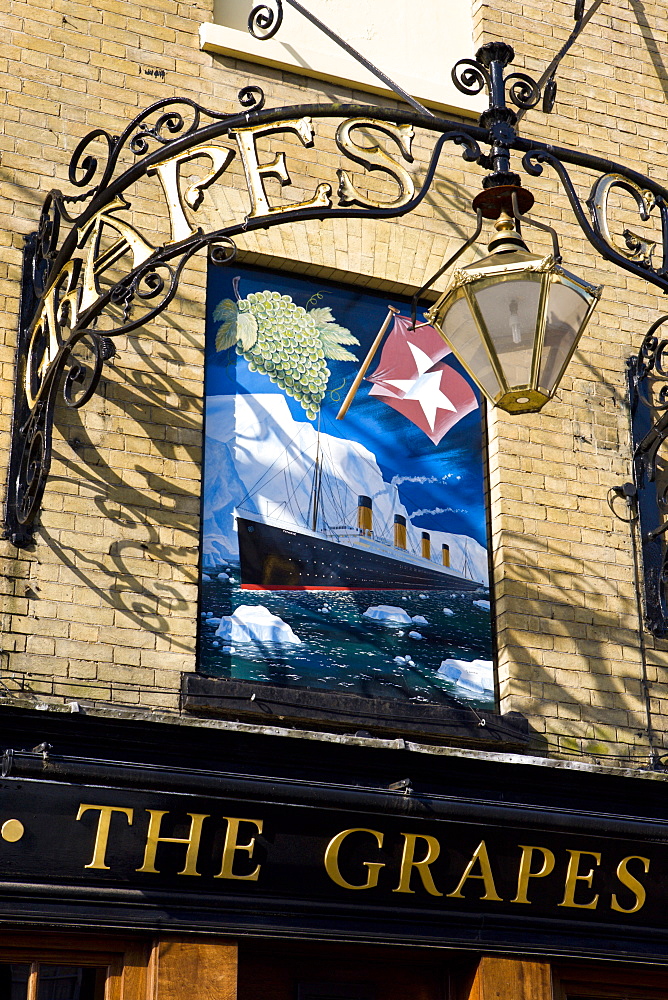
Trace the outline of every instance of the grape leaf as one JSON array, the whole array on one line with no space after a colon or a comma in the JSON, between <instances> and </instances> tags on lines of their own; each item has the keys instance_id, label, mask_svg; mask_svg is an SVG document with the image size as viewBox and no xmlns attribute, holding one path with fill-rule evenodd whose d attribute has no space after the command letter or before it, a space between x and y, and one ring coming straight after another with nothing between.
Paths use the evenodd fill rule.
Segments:
<instances>
[{"instance_id":1,"label":"grape leaf","mask_svg":"<svg viewBox=\"0 0 668 1000\"><path fill-rule=\"evenodd\" d=\"M258 324L254 315L250 312L244 312L239 314L237 321L237 338L243 350L247 351L256 343L258 332Z\"/></svg>"},{"instance_id":2,"label":"grape leaf","mask_svg":"<svg viewBox=\"0 0 668 1000\"><path fill-rule=\"evenodd\" d=\"M356 356L337 343L325 344L323 341L323 350L325 357L331 360L346 361L357 361Z\"/></svg>"},{"instance_id":3,"label":"grape leaf","mask_svg":"<svg viewBox=\"0 0 668 1000\"><path fill-rule=\"evenodd\" d=\"M214 311L214 319L223 321L217 331L215 345L217 351L223 351L235 345L237 340L237 322L238 310L236 304L230 299L224 299L219 303Z\"/></svg>"},{"instance_id":4,"label":"grape leaf","mask_svg":"<svg viewBox=\"0 0 668 1000\"><path fill-rule=\"evenodd\" d=\"M237 311L237 304L232 300L228 298L221 300L214 310L213 317L216 320L221 320L224 322L232 319L236 319Z\"/></svg>"},{"instance_id":5,"label":"grape leaf","mask_svg":"<svg viewBox=\"0 0 668 1000\"><path fill-rule=\"evenodd\" d=\"M334 318L330 307L319 307L309 310L308 315L314 319L319 326L328 323L333 322Z\"/></svg>"},{"instance_id":6,"label":"grape leaf","mask_svg":"<svg viewBox=\"0 0 668 1000\"><path fill-rule=\"evenodd\" d=\"M325 326L319 326L319 332L321 339L333 342L358 345L359 341L348 329L335 323L329 323Z\"/></svg>"},{"instance_id":7,"label":"grape leaf","mask_svg":"<svg viewBox=\"0 0 668 1000\"><path fill-rule=\"evenodd\" d=\"M330 307L318 307L309 311L309 316L315 320L324 354L327 359L345 361L358 360L353 354L342 347L343 344L358 345L359 341L348 329L336 323Z\"/></svg>"}]
</instances>

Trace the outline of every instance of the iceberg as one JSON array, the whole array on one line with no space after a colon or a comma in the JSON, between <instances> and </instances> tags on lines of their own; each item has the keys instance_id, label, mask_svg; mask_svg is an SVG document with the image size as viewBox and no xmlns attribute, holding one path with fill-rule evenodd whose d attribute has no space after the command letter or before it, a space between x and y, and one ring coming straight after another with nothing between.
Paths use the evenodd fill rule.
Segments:
<instances>
[{"instance_id":1,"label":"iceberg","mask_svg":"<svg viewBox=\"0 0 668 1000\"><path fill-rule=\"evenodd\" d=\"M412 616L412 623L425 625L429 624L427 619L423 616L419 615Z\"/></svg>"},{"instance_id":2,"label":"iceberg","mask_svg":"<svg viewBox=\"0 0 668 1000\"><path fill-rule=\"evenodd\" d=\"M453 616L455 612L452 609L445 607L443 609L443 614L447 616Z\"/></svg>"},{"instance_id":3,"label":"iceberg","mask_svg":"<svg viewBox=\"0 0 668 1000\"><path fill-rule=\"evenodd\" d=\"M229 616L224 616L215 634L230 642L278 643L287 645L300 644L302 640L296 635L289 625L262 605L253 606L241 605Z\"/></svg>"},{"instance_id":4,"label":"iceberg","mask_svg":"<svg viewBox=\"0 0 668 1000\"><path fill-rule=\"evenodd\" d=\"M363 616L375 621L379 621L388 624L412 624L412 617L403 609L398 607L381 605L382 606L370 606L363 614Z\"/></svg>"},{"instance_id":5,"label":"iceberg","mask_svg":"<svg viewBox=\"0 0 668 1000\"><path fill-rule=\"evenodd\" d=\"M491 607L489 600L476 600L471 603L476 606L480 608L481 610L490 611Z\"/></svg>"},{"instance_id":6,"label":"iceberg","mask_svg":"<svg viewBox=\"0 0 668 1000\"><path fill-rule=\"evenodd\" d=\"M420 633L416 631L411 631L408 633L408 637L415 640L419 640L424 638L421 633Z\"/></svg>"},{"instance_id":7,"label":"iceberg","mask_svg":"<svg viewBox=\"0 0 668 1000\"><path fill-rule=\"evenodd\" d=\"M231 578L228 574L224 572L219 572L217 576L218 581L225 582L230 582Z\"/></svg>"},{"instance_id":8,"label":"iceberg","mask_svg":"<svg viewBox=\"0 0 668 1000\"><path fill-rule=\"evenodd\" d=\"M494 682L493 662L477 659L470 661L448 658L442 662L437 672L439 676L455 684L462 694L470 696L485 696L489 699L493 698Z\"/></svg>"}]
</instances>

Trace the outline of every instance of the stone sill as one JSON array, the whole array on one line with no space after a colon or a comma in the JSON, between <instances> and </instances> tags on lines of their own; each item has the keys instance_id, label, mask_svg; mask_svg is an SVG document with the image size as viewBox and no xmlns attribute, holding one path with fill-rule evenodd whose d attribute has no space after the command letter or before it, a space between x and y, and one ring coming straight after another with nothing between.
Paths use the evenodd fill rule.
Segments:
<instances>
[{"instance_id":1,"label":"stone sill","mask_svg":"<svg viewBox=\"0 0 668 1000\"><path fill-rule=\"evenodd\" d=\"M200 26L199 37L201 50L271 67L316 80L321 80L401 101L393 92L383 87L380 81L341 49L335 53L324 50L312 51L310 60L305 58L302 52L276 38L261 42L247 32L216 23L206 22ZM438 83L417 77L403 75L397 82L406 91L428 107L464 118L477 118L487 104L479 97L469 98L459 93L449 81Z\"/></svg>"}]
</instances>

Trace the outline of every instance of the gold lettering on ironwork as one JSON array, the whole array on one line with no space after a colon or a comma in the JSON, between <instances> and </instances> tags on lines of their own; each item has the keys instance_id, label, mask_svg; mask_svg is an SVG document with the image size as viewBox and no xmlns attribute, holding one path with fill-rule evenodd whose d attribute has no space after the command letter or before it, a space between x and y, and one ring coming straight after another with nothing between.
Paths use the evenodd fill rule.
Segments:
<instances>
[{"instance_id":1,"label":"gold lettering on ironwork","mask_svg":"<svg viewBox=\"0 0 668 1000\"><path fill-rule=\"evenodd\" d=\"M351 828L340 832L333 837L328 844L325 852L324 861L326 871L331 880L340 887L352 890L362 890L374 887L378 884L379 873L384 864L379 862L362 862L363 866L367 868L367 880L362 884L353 884L344 879L339 869L339 851L344 841L349 836L356 833L367 833L375 837L378 847L382 848L384 836L380 831L364 828Z\"/></svg>"},{"instance_id":2,"label":"gold lettering on ironwork","mask_svg":"<svg viewBox=\"0 0 668 1000\"><path fill-rule=\"evenodd\" d=\"M83 312L100 298L96 278L130 249L133 255L133 269L150 256L154 248L144 240L133 227L109 213L129 206L118 196L106 207L93 215L80 232L77 249L82 249L89 240L89 244L83 267L81 258L73 258L64 265L45 295L39 317L35 324L28 349L24 383L27 402L31 408L35 405L38 393L47 371L57 354L61 341L59 333L62 326L74 326ZM103 253L99 252L100 233L104 225L108 225L119 234L119 239ZM44 350L37 364L38 344L42 337L45 342Z\"/></svg>"},{"instance_id":3,"label":"gold lettering on ironwork","mask_svg":"<svg viewBox=\"0 0 668 1000\"><path fill-rule=\"evenodd\" d=\"M612 893L611 904L611 909L620 912L630 914L637 912L641 909L646 900L646 891L644 886L633 876L630 873L627 866L629 861L639 861L643 864L644 872L648 874L650 863L649 859L641 856L629 856L621 860L616 871L617 877L622 884L633 892L636 898L634 905L630 908L626 908L619 905L616 894Z\"/></svg>"},{"instance_id":4,"label":"gold lettering on ironwork","mask_svg":"<svg viewBox=\"0 0 668 1000\"><path fill-rule=\"evenodd\" d=\"M585 903L575 902L574 895L579 881L591 888L594 875L594 866L585 873L580 873L579 868L581 857L586 856L594 858L596 866L600 865L602 855L598 852L574 850L569 850L570 855L566 877L564 898L559 906L593 909L597 907L599 897L598 893L591 901Z\"/></svg>"},{"instance_id":5,"label":"gold lettering on ironwork","mask_svg":"<svg viewBox=\"0 0 668 1000\"><path fill-rule=\"evenodd\" d=\"M147 171L149 175L157 174L163 189L169 214L171 229L171 238L165 245L178 243L196 234L198 230L187 220L184 204L194 211L198 209L202 201L204 192L228 167L235 155L235 150L209 144L204 144L163 161ZM185 191L181 191L180 174L181 165L200 157L208 157L211 161L211 168L202 179L188 186Z\"/></svg>"},{"instance_id":6,"label":"gold lettering on ironwork","mask_svg":"<svg viewBox=\"0 0 668 1000\"><path fill-rule=\"evenodd\" d=\"M43 301L41 312L32 332L27 353L24 386L28 404L32 408L47 371L57 354L62 340L60 333L63 326L74 326L78 317L78 307L79 291L77 285L80 273L81 261L75 258L67 262L49 288ZM38 353L40 340L44 341L42 352Z\"/></svg>"},{"instance_id":7,"label":"gold lettering on ironwork","mask_svg":"<svg viewBox=\"0 0 668 1000\"><path fill-rule=\"evenodd\" d=\"M376 129L394 140L398 145L404 160L413 162L411 148L414 130L410 125L396 125L378 121L371 118L359 118L348 120L340 124L336 133L336 142L342 152L371 171L379 171L389 174L399 186L399 193L392 201L384 201L374 200L368 195L361 194L345 169L337 169L339 180L338 193L340 205L357 204L364 207L381 208L398 208L404 206L414 197L415 187L412 175L384 149L367 135L371 145L363 145L352 136L351 131L359 129Z\"/></svg>"},{"instance_id":8,"label":"gold lettering on ironwork","mask_svg":"<svg viewBox=\"0 0 668 1000\"><path fill-rule=\"evenodd\" d=\"M650 191L642 188L634 182L619 174L612 173L601 176L594 185L588 203L598 224L601 235L612 248L630 260L637 261L651 266L651 259L658 242L646 239L628 229L623 230L624 243L620 243L614 239L610 231L608 219L608 198L613 188L617 187L632 195L638 208L641 220L646 223L649 219L651 211L656 205L655 195Z\"/></svg>"},{"instance_id":9,"label":"gold lettering on ironwork","mask_svg":"<svg viewBox=\"0 0 668 1000\"><path fill-rule=\"evenodd\" d=\"M545 847L518 845L522 848L522 853L518 875L517 896L510 902L530 904L527 893L530 878L540 878L549 875L554 868L555 858L554 853ZM534 852L540 852L542 856L542 863L539 871L532 871L531 868Z\"/></svg>"},{"instance_id":10,"label":"gold lettering on ironwork","mask_svg":"<svg viewBox=\"0 0 668 1000\"><path fill-rule=\"evenodd\" d=\"M130 207L122 197L117 196L109 204L89 218L77 233L76 250L84 250L88 244L84 258L74 257L65 264L45 294L40 313L32 332L27 354L24 384L27 402L31 409L35 405L39 391L49 368L57 354L62 342L60 331L63 326L74 327L83 313L99 299L98 277L129 251L133 254L132 270L149 258L155 249L132 226L110 213ZM101 232L106 225L118 233L118 239L100 253ZM43 353L39 354L40 338L45 342Z\"/></svg>"},{"instance_id":11,"label":"gold lettering on ironwork","mask_svg":"<svg viewBox=\"0 0 668 1000\"><path fill-rule=\"evenodd\" d=\"M88 250L84 261L81 296L79 308L80 315L98 300L99 294L97 280L102 273L112 266L129 250L133 254L132 271L152 255L154 248L139 233L134 227L112 214L121 209L126 209L130 206L122 197L118 196L88 219L81 231L81 235L76 248L81 249L88 243ZM104 251L100 253L100 238L105 225L118 232L118 239Z\"/></svg>"},{"instance_id":12,"label":"gold lettering on ironwork","mask_svg":"<svg viewBox=\"0 0 668 1000\"><path fill-rule=\"evenodd\" d=\"M410 893L415 891L409 887L413 868L417 871L427 892L434 896L440 896L444 894L436 889L429 866L436 861L440 853L440 844L435 837L428 835L410 834L402 833L404 841L400 872L399 884L393 892ZM417 841L424 841L427 846L425 857L419 861L414 860Z\"/></svg>"},{"instance_id":13,"label":"gold lettering on ironwork","mask_svg":"<svg viewBox=\"0 0 668 1000\"><path fill-rule=\"evenodd\" d=\"M66 327L74 327L77 322L80 310L80 290L78 285L82 262L80 258L73 258L64 265L54 285L54 292L57 296L56 315L56 322L59 329Z\"/></svg>"},{"instance_id":14,"label":"gold lettering on ironwork","mask_svg":"<svg viewBox=\"0 0 668 1000\"><path fill-rule=\"evenodd\" d=\"M155 866L157 847L159 843L167 843L187 845L185 868L177 874L199 876L200 874L197 870L197 861L202 831L202 826L205 819L209 818L208 814L187 813L191 821L189 835L184 838L162 837L160 831L162 821L167 811L147 809L150 818L143 865L135 871L142 872L159 873Z\"/></svg>"},{"instance_id":15,"label":"gold lettering on ironwork","mask_svg":"<svg viewBox=\"0 0 668 1000\"><path fill-rule=\"evenodd\" d=\"M465 898L461 890L468 879L479 879L483 881L485 893L481 898L482 900L503 901L496 891L495 885L485 841L483 840L474 851L472 857L467 865L455 890L447 895L448 897ZM473 873L473 869L476 864L480 866L480 874Z\"/></svg>"},{"instance_id":16,"label":"gold lettering on ironwork","mask_svg":"<svg viewBox=\"0 0 668 1000\"><path fill-rule=\"evenodd\" d=\"M251 203L251 211L245 218L250 219L265 216L271 216L311 208L331 208L331 185L322 183L317 186L316 192L312 199L281 206L270 206L264 185L265 178L275 178L284 187L292 183L286 164L285 153L279 153L270 161L260 165L256 143L259 137L282 132L295 132L304 146L308 147L313 145L314 130L309 117L265 125L258 125L243 129L230 130L230 135L235 137L239 148Z\"/></svg>"},{"instance_id":17,"label":"gold lettering on ironwork","mask_svg":"<svg viewBox=\"0 0 668 1000\"><path fill-rule=\"evenodd\" d=\"M258 863L254 871L248 874L237 874L232 871L236 852L245 852L252 859L256 841L255 835L245 844L238 843L240 823L251 823L257 828L257 832L261 835L263 828L263 820L228 817L223 817L228 822L223 849L221 871L213 877L243 880L257 881L261 867Z\"/></svg>"},{"instance_id":18,"label":"gold lettering on ironwork","mask_svg":"<svg viewBox=\"0 0 668 1000\"><path fill-rule=\"evenodd\" d=\"M55 288L55 283L44 298L42 309L33 329L27 353L24 381L25 394L29 407L33 408L37 400L37 396L47 370L57 353L59 346L55 318L54 298ZM39 345L41 339L44 343L41 355L39 351Z\"/></svg>"},{"instance_id":19,"label":"gold lettering on ironwork","mask_svg":"<svg viewBox=\"0 0 668 1000\"><path fill-rule=\"evenodd\" d=\"M94 810L99 811L98 823L94 848L91 862L83 867L92 869L109 870L109 866L106 863L106 852L110 833L112 813L123 813L127 818L128 825L132 825L133 821L134 810L132 808L80 803L76 818L78 822L88 810Z\"/></svg>"}]
</instances>

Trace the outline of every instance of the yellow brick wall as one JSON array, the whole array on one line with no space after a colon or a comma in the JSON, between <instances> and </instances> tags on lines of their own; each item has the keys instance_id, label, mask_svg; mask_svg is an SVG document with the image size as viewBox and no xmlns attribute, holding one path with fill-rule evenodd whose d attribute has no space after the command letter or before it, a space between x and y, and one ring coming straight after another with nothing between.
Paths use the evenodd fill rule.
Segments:
<instances>
[{"instance_id":1,"label":"yellow brick wall","mask_svg":"<svg viewBox=\"0 0 668 1000\"><path fill-rule=\"evenodd\" d=\"M178 297L161 319L117 342L118 354L92 401L82 410L57 409L53 461L35 550L20 552L2 541L2 698L22 704L63 704L70 701L177 713L182 672L195 670L205 275L205 259L196 259L185 273ZM567 267L605 286L604 298L553 402L539 415L516 418L490 413L491 520L496 585L501 709L527 713L536 734L536 750L646 763L649 749L629 527L613 518L605 501L608 489L630 478L629 432L624 400L624 362L662 308L662 297L649 286L602 261L583 238L556 178L547 167L540 178L526 180L536 195L535 217L556 224ZM0 122L0 310L0 456L8 451L22 238L34 228L45 193L53 186L69 190L66 165L80 138L97 126L117 135L134 115L156 98L183 95L219 111L236 111L238 90L252 81L263 85L269 107L367 96L198 50L198 24L211 18L210 4L157 0L146 9L122 0L82 6L69 0L36 0L32 5L0 0L0 73L6 98ZM522 124L523 134L611 157L666 181L662 150L668 77L663 63L668 17L660 3L628 4L612 0L602 7L560 70L558 104L552 117L531 110ZM470 227L463 210L480 185L481 170L449 152L433 192L414 215L395 221L334 220L293 225L244 236L238 246L248 258L369 284L388 282L397 290L418 286L436 270ZM572 2L536 0L523 4L475 1L476 43L502 37L517 48L516 68L539 74L572 28ZM331 140L323 139L317 153L286 140L296 199L340 163ZM668 645L646 636L652 718L659 746L665 740ZM222 184L211 190L206 209L211 224L246 202L244 181L236 162ZM161 223L150 192L135 203L135 221L144 232ZM546 235L527 229L531 248L548 248ZM591 177L574 170L578 190L586 197ZM416 159L424 161L428 136L416 136ZM633 210L625 224L640 229Z\"/></svg>"}]
</instances>

